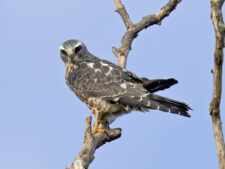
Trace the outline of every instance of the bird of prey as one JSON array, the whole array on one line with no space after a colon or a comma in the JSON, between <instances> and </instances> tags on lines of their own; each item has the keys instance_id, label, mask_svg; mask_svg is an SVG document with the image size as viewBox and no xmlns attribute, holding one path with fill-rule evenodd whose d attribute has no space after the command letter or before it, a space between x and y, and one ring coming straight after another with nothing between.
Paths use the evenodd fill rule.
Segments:
<instances>
[{"instance_id":1,"label":"bird of prey","mask_svg":"<svg viewBox=\"0 0 225 169\"><path fill-rule=\"evenodd\" d=\"M87 49L84 43L78 40L71 39L64 42L60 47L60 55L66 67L66 73L65 78L67 84L70 88L78 97L82 101L87 104L95 118L94 129L93 127L92 133L103 133L104 129L100 128L98 124L110 124L118 117L124 114L126 114L134 110L141 111L147 111L151 109L155 109L180 115L190 117L187 111L191 109L187 104L154 94L154 92L168 88L178 82L174 79L160 79L150 80L146 78L140 78L133 73L117 65L105 60L103 60L91 54Z\"/></svg>"}]
</instances>

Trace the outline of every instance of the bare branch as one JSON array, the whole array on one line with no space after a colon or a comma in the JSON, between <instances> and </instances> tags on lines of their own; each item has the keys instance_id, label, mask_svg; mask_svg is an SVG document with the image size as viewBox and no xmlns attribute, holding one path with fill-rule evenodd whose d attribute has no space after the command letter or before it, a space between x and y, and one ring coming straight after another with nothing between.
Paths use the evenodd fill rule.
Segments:
<instances>
[{"instance_id":1,"label":"bare branch","mask_svg":"<svg viewBox=\"0 0 225 169\"><path fill-rule=\"evenodd\" d=\"M120 0L114 0L117 8L116 9L115 11L118 12L123 20L124 24L125 24L127 29L131 28L133 25L133 23L132 23L126 10L124 7L124 6Z\"/></svg>"},{"instance_id":2,"label":"bare branch","mask_svg":"<svg viewBox=\"0 0 225 169\"><path fill-rule=\"evenodd\" d=\"M109 129L108 127L104 126L105 132L104 134L98 133L97 133L93 135L91 132L91 123L92 119L90 115L89 117L86 118L85 125L85 134L81 150L77 157L76 158L71 165L66 167L66 169L87 169L90 164L94 159L94 154L97 148L98 148L103 145L107 142L110 142L114 140L119 138L121 135L121 129Z\"/></svg>"},{"instance_id":3,"label":"bare branch","mask_svg":"<svg viewBox=\"0 0 225 169\"><path fill-rule=\"evenodd\" d=\"M217 151L217 153L219 164L220 169L225 169L225 151L224 140L221 123L220 112L220 106L222 91L222 70L223 62L224 34L224 23L222 13L222 6L224 2L224 0L212 0L211 3L211 15L212 21L214 26L216 43L215 44L214 63L214 67L212 71L213 73L213 79L214 83L213 88L213 96L210 105L210 114L212 118L214 133Z\"/></svg>"},{"instance_id":4,"label":"bare branch","mask_svg":"<svg viewBox=\"0 0 225 169\"><path fill-rule=\"evenodd\" d=\"M115 0L116 8L117 6L116 12L118 12L123 20L123 21L126 26L127 30L122 38L121 43L121 47L118 49L114 47L113 48L113 52L118 58L118 65L124 68L126 67L126 63L129 52L131 50L131 46L132 42L137 36L139 32L148 27L154 24L156 24L160 25L162 20L172 12L181 1L182 0L171 0L157 13L153 15L148 15L144 17L143 18L141 21L136 24L132 24L132 23L126 10L124 6L121 2L120 0Z\"/></svg>"}]
</instances>

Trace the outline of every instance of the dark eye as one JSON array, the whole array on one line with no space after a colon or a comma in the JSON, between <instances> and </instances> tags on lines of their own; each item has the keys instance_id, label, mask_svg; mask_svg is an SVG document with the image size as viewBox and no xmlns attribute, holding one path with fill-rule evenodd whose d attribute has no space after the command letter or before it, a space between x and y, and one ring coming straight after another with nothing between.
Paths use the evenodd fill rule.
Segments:
<instances>
[{"instance_id":1,"label":"dark eye","mask_svg":"<svg viewBox=\"0 0 225 169\"><path fill-rule=\"evenodd\" d=\"M67 53L65 52L66 51L61 49L60 52L62 54L67 55Z\"/></svg>"},{"instance_id":2,"label":"dark eye","mask_svg":"<svg viewBox=\"0 0 225 169\"><path fill-rule=\"evenodd\" d=\"M80 51L82 47L80 46L76 47L74 50L75 54L79 52Z\"/></svg>"}]
</instances>

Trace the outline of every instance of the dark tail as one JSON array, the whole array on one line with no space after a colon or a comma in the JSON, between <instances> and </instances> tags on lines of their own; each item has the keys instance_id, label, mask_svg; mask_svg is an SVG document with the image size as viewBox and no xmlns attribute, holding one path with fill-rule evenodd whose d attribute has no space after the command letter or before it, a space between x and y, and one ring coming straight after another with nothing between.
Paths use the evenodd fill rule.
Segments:
<instances>
[{"instance_id":1,"label":"dark tail","mask_svg":"<svg viewBox=\"0 0 225 169\"><path fill-rule=\"evenodd\" d=\"M172 78L168 79L156 79L150 80L146 78L141 78L143 86L151 93L157 92L157 91L166 89L173 85L178 83L178 81Z\"/></svg>"},{"instance_id":2,"label":"dark tail","mask_svg":"<svg viewBox=\"0 0 225 169\"><path fill-rule=\"evenodd\" d=\"M192 117L188 113L187 111L192 109L186 104L185 103L174 100L164 97L153 94L151 94L149 95L150 101L150 105L148 106L152 109L158 109L165 112L169 112L172 113L177 114L188 117Z\"/></svg>"}]
</instances>

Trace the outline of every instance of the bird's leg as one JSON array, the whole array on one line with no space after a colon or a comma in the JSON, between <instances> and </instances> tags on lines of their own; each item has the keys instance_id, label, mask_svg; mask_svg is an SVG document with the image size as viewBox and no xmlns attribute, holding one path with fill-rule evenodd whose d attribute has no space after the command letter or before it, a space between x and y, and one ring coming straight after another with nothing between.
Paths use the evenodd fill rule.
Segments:
<instances>
[{"instance_id":1,"label":"bird's leg","mask_svg":"<svg viewBox=\"0 0 225 169\"><path fill-rule=\"evenodd\" d=\"M104 116L97 116L100 118L96 118L96 122L95 120L93 127L92 134L99 133L103 133L106 131L102 128L99 128L99 125L102 124L105 126L108 126L109 124L105 119L104 121Z\"/></svg>"},{"instance_id":2,"label":"bird's leg","mask_svg":"<svg viewBox=\"0 0 225 169\"><path fill-rule=\"evenodd\" d=\"M99 133L103 133L106 131L104 129L100 128L99 127L100 123L101 124L108 126L108 122L105 120L96 120L94 123L93 127L92 134Z\"/></svg>"},{"instance_id":3,"label":"bird's leg","mask_svg":"<svg viewBox=\"0 0 225 169\"><path fill-rule=\"evenodd\" d=\"M102 129L98 128L99 123L98 125L98 123L100 122L96 121L95 120L93 127L92 134L99 133L104 133L104 129Z\"/></svg>"}]
</instances>

